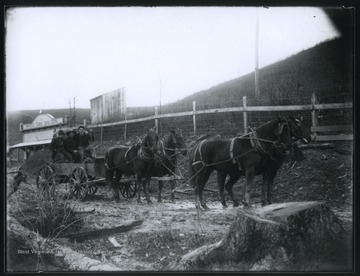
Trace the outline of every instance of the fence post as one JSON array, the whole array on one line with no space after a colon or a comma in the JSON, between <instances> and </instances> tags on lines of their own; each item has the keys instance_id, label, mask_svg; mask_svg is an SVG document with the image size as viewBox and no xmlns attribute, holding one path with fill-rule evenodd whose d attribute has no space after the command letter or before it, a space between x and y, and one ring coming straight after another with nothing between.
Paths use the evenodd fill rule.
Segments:
<instances>
[{"instance_id":1,"label":"fence post","mask_svg":"<svg viewBox=\"0 0 360 276\"><path fill-rule=\"evenodd\" d=\"M242 103L244 111L243 112L243 121L244 129L244 133L248 133L247 115L246 109L247 105L247 97L245 96L243 96L243 100Z\"/></svg>"},{"instance_id":2,"label":"fence post","mask_svg":"<svg viewBox=\"0 0 360 276\"><path fill-rule=\"evenodd\" d=\"M125 118L124 131L124 141L128 140L127 139L127 121L126 123L127 119L125 114Z\"/></svg>"},{"instance_id":3,"label":"fence post","mask_svg":"<svg viewBox=\"0 0 360 276\"><path fill-rule=\"evenodd\" d=\"M318 119L316 113L315 106L317 99L316 101L316 97L315 93L312 93L311 100L312 108L311 112L312 122L312 126L315 127L316 127L318 123ZM316 139L316 132L313 133L313 134Z\"/></svg>"},{"instance_id":4,"label":"fence post","mask_svg":"<svg viewBox=\"0 0 360 276\"><path fill-rule=\"evenodd\" d=\"M196 136L196 113L195 115L196 109L196 101L193 101L192 105L193 103L193 126L194 136Z\"/></svg>"},{"instance_id":5,"label":"fence post","mask_svg":"<svg viewBox=\"0 0 360 276\"><path fill-rule=\"evenodd\" d=\"M158 117L157 119L158 113L158 106L155 106L155 128L157 135L158 133Z\"/></svg>"}]
</instances>

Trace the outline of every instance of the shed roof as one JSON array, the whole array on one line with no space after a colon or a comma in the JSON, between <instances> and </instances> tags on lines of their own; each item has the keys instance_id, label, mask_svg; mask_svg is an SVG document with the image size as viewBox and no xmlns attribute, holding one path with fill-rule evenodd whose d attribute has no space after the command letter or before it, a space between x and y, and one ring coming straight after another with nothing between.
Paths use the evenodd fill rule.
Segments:
<instances>
[{"instance_id":1,"label":"shed roof","mask_svg":"<svg viewBox=\"0 0 360 276\"><path fill-rule=\"evenodd\" d=\"M24 142L10 146L9 148L11 149L16 148L20 148L29 146L33 146L49 144L51 143L51 139L47 140L44 140L28 142Z\"/></svg>"}]
</instances>

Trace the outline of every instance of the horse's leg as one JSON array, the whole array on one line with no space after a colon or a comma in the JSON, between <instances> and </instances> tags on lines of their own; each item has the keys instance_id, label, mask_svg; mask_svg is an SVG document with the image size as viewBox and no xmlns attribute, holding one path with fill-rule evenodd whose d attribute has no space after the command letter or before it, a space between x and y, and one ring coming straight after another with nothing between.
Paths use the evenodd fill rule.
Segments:
<instances>
[{"instance_id":1,"label":"horse's leg","mask_svg":"<svg viewBox=\"0 0 360 276\"><path fill-rule=\"evenodd\" d=\"M199 174L197 178L198 178L197 181L199 188L198 192L199 198L200 203L202 207L206 210L211 210L207 207L205 199L203 197L203 192L205 185L207 182L212 172L211 170L205 170L204 173Z\"/></svg>"},{"instance_id":2,"label":"horse's leg","mask_svg":"<svg viewBox=\"0 0 360 276\"><path fill-rule=\"evenodd\" d=\"M222 172L218 172L217 175L217 182L220 193L220 197L223 208L227 208L228 207L225 200L224 195L225 181L227 174L227 173Z\"/></svg>"},{"instance_id":3,"label":"horse's leg","mask_svg":"<svg viewBox=\"0 0 360 276\"><path fill-rule=\"evenodd\" d=\"M272 204L272 188L275 176L276 176L277 170L273 171L273 172L269 174L268 180L267 191L267 204Z\"/></svg>"},{"instance_id":4,"label":"horse's leg","mask_svg":"<svg viewBox=\"0 0 360 276\"><path fill-rule=\"evenodd\" d=\"M240 173L234 173L230 174L230 177L225 186L226 189L229 194L230 195L233 202L233 206L236 207L240 206L239 205L239 201L235 196L233 192L233 185L237 182L241 175L240 174Z\"/></svg>"},{"instance_id":5,"label":"horse's leg","mask_svg":"<svg viewBox=\"0 0 360 276\"><path fill-rule=\"evenodd\" d=\"M115 175L114 185L115 191L114 189L115 195L115 199L118 200L120 199L119 189L120 187L120 181L122 177L122 173L123 174L120 170L116 170Z\"/></svg>"},{"instance_id":6,"label":"horse's leg","mask_svg":"<svg viewBox=\"0 0 360 276\"><path fill-rule=\"evenodd\" d=\"M145 184L145 191L146 199L148 203L152 203L152 202L149 195L149 189L151 176L147 176L149 177L146 177Z\"/></svg>"},{"instance_id":7,"label":"horse's leg","mask_svg":"<svg viewBox=\"0 0 360 276\"><path fill-rule=\"evenodd\" d=\"M171 195L171 201L174 202L175 200L174 191L176 180L170 180Z\"/></svg>"},{"instance_id":8,"label":"horse's leg","mask_svg":"<svg viewBox=\"0 0 360 276\"><path fill-rule=\"evenodd\" d=\"M106 184L111 188L114 200L115 198L116 200L116 186L115 182L113 178L114 176L114 171L115 173L114 169L108 169L105 174L105 176Z\"/></svg>"},{"instance_id":9,"label":"horse's leg","mask_svg":"<svg viewBox=\"0 0 360 276\"><path fill-rule=\"evenodd\" d=\"M246 169L246 180L244 190L244 199L243 203L245 208L247 208L251 206L251 192L253 184L254 175L255 169L254 167L251 167Z\"/></svg>"},{"instance_id":10,"label":"horse's leg","mask_svg":"<svg viewBox=\"0 0 360 276\"><path fill-rule=\"evenodd\" d=\"M136 187L138 192L136 193L138 193L138 197L137 199L138 203L141 203L141 196L142 184L142 180L141 175L137 174L136 175Z\"/></svg>"},{"instance_id":11,"label":"horse's leg","mask_svg":"<svg viewBox=\"0 0 360 276\"><path fill-rule=\"evenodd\" d=\"M268 195L269 189L269 184L270 186L269 179L269 175L266 171L263 175L262 192L262 200L261 198L262 206L263 206L267 205L267 201L269 194Z\"/></svg>"},{"instance_id":12,"label":"horse's leg","mask_svg":"<svg viewBox=\"0 0 360 276\"><path fill-rule=\"evenodd\" d=\"M158 202L162 202L161 194L162 192L163 185L163 181L161 180L159 180L158 183Z\"/></svg>"}]
</instances>

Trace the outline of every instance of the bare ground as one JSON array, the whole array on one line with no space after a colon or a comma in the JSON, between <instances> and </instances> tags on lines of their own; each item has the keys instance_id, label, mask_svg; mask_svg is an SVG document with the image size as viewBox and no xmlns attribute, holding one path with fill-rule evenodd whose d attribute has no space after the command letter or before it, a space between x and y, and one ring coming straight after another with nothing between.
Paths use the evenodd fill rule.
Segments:
<instances>
[{"instance_id":1,"label":"bare ground","mask_svg":"<svg viewBox=\"0 0 360 276\"><path fill-rule=\"evenodd\" d=\"M74 250L83 253L91 258L111 263L123 270L130 271L155 271L164 270L168 264L194 249L205 244L218 242L227 232L236 214L239 207L232 207L232 202L227 198L229 208L223 209L220 203L218 192L204 192L211 211L197 213L194 206L194 194L176 194L176 198L174 203L170 201L170 188L165 181L163 192L163 203L157 203L157 183L153 181L151 194L152 204L147 204L144 198L142 204L137 203L136 199L121 198L120 202L116 202L111 199L111 193L109 187L99 187L97 194L82 201L70 201L73 208L79 210L94 210L93 212L79 214L83 219L84 223L80 231L104 228L114 227L125 222L142 219L144 223L130 231L113 235L120 247L115 247L106 237L75 243L63 238L56 238L60 242L68 246ZM273 202L310 201L325 201L342 221L349 237L351 237L353 220L352 203L352 156L338 152L333 149L307 149L302 151L305 157L303 161L296 163L292 169L288 170L290 164L288 160L279 171L275 181L273 196ZM20 220L24 220L24 213L19 211L35 207L37 203L35 182L32 178L29 185L23 184L8 202L8 213L14 216ZM42 261L34 259L34 256L18 256L14 255L9 260L8 266L9 270L17 269L26 271L41 270L68 270L64 265L50 263L45 257ZM351 255L345 255L343 259L331 260L302 269L307 270L341 270L351 266ZM245 271L249 269L249 264L240 263L234 264L215 265L208 270L235 271ZM261 175L255 178L256 188L253 193L255 204L254 208L260 206L261 188ZM241 199L243 179L233 187L235 192ZM186 158L180 157L180 170L186 178ZM217 191L217 187L214 173L206 187ZM337 146L350 150L352 145L342 143ZM18 267L19 262L24 264ZM10 174L7 181L11 180ZM38 262L36 267L34 261Z\"/></svg>"}]
</instances>

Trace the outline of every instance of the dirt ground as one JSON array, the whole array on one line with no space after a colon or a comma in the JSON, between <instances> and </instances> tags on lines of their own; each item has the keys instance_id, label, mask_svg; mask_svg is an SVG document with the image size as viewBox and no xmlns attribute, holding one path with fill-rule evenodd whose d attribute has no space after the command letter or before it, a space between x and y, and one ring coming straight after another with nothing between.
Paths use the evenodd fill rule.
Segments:
<instances>
[{"instance_id":1,"label":"dirt ground","mask_svg":"<svg viewBox=\"0 0 360 276\"><path fill-rule=\"evenodd\" d=\"M175 193L175 202L170 201L170 186L165 181L163 191L163 202L157 203L157 182L153 181L151 187L151 197L153 204L147 204L144 197L141 204L137 203L136 198L123 198L118 202L112 200L110 189L105 186L99 188L96 194L81 201L71 200L71 204L75 210L91 210L92 212L79 213L84 222L80 231L114 227L124 223L136 220L144 220L141 225L129 231L112 235L121 247L116 247L105 237L75 243L62 238L58 238L59 243L65 244L74 250L83 253L91 258L111 263L123 270L130 271L160 271L165 270L168 264L194 249L206 244L218 242L226 234L240 207L232 207L232 202L226 193L228 209L222 208L216 183L215 172L205 187L215 191L208 191L204 192L210 211L198 213L195 209L193 194ZM273 196L273 203L300 201L324 201L329 205L342 222L350 238L351 235L353 218L352 202L353 196L352 169L352 154L344 154L343 150L351 150L352 145L348 143L342 143L335 145L338 150L330 149L306 149L302 150L305 159L297 163L289 170L290 160L286 161L278 172L274 185ZM35 205L37 193L33 177L28 185L22 184L19 190L8 201L8 213L21 220L25 213L18 211L28 209ZM8 269L31 271L38 269L51 271L68 270L66 267L49 263L45 259L34 265L34 256L21 256L16 260L10 259ZM351 255L346 255L343 259L317 264L310 268L302 268L306 270L330 270L337 269L341 270L351 264ZM245 264L225 264L220 266L216 265L208 268L212 271L245 271L250 268ZM255 202L254 209L260 206L262 176L257 176L255 180L256 186L252 196ZM234 191L241 200L244 178L234 185ZM180 156L179 169L186 179L186 157ZM15 262L25 264L21 266L12 267ZM8 174L8 183L12 176Z\"/></svg>"}]
</instances>

